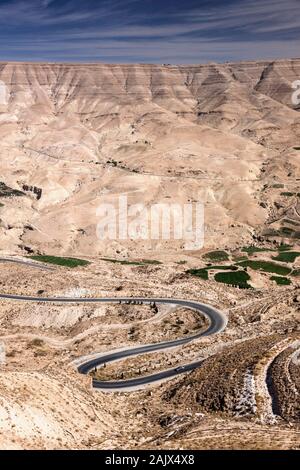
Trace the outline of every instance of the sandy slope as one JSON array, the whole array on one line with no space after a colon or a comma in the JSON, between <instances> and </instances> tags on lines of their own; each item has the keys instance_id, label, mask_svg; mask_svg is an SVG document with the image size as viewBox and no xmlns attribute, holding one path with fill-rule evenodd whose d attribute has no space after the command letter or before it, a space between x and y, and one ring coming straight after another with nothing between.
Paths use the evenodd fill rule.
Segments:
<instances>
[{"instance_id":1,"label":"sandy slope","mask_svg":"<svg viewBox=\"0 0 300 470\"><path fill-rule=\"evenodd\" d=\"M40 64L0 63L0 80L5 86L5 99L0 106L0 184L0 219L0 256L24 255L31 250L45 253L84 256L92 262L89 266L72 270L58 267L51 271L37 270L23 264L1 263L0 290L7 293L54 296L64 295L173 297L199 300L215 306L229 315L228 329L220 335L165 352L126 361L126 373L132 375L149 373L204 358L203 368L147 390L130 394L106 394L92 391L90 378L79 375L72 365L77 358L108 350L174 338L199 327L191 312L159 310L156 316L147 306L67 306L0 302L0 345L4 344L7 360L0 365L0 448L295 448L299 448L299 278L293 277L291 286L277 287L266 273L248 269L254 289L243 290L195 277L185 272L188 267L203 267L207 261L198 251L185 252L182 241L101 241L96 237L97 209L102 202L115 203L120 194L127 194L129 203L188 202L202 201L205 205L206 234L204 250L226 247L232 258L246 254L233 249L254 243L270 247L282 241L299 246L300 221L299 170L300 125L299 110L291 105L292 82L300 78L300 59L284 61L192 66ZM100 261L100 257L158 259L163 264L139 266L123 265ZM106 368L107 377L118 377L125 364L117 363ZM252 257L269 261L275 252L263 252ZM281 234L282 227L292 229L292 235ZM43 190L39 200L33 187ZM24 195L15 196L14 190L24 190ZM292 266L299 269L299 258ZM276 419L267 420L271 413Z\"/></svg>"},{"instance_id":2,"label":"sandy slope","mask_svg":"<svg viewBox=\"0 0 300 470\"><path fill-rule=\"evenodd\" d=\"M300 121L298 112L291 105L292 82L300 76L300 60L181 67L141 65L73 65L0 63L0 79L6 86L6 104L0 105L0 147L1 179L13 188L22 188L23 184L38 186L43 192L39 202L31 192L17 200L7 200L1 209L1 248L20 252L23 246L54 253L110 254L138 254L154 248L163 254L184 249L182 242L121 242L108 243L97 239L96 230L98 219L96 211L100 203L116 203L120 193L128 195L129 204L143 201L147 206L160 202L186 203L199 200L205 204L206 230L206 246L223 245L251 240L252 235L268 218L270 210L260 205L262 188L278 179L292 185L299 173L299 165L292 147L299 143ZM293 178L286 176L292 171Z\"/></svg>"}]
</instances>

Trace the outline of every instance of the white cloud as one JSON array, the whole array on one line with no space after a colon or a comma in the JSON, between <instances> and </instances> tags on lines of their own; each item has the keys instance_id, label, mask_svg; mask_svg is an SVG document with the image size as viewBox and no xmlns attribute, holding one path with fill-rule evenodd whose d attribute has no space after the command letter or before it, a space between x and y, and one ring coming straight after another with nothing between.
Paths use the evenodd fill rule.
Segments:
<instances>
[{"instance_id":1,"label":"white cloud","mask_svg":"<svg viewBox=\"0 0 300 470\"><path fill-rule=\"evenodd\" d=\"M217 10L211 1L205 9L195 9L169 15L164 24L161 17L160 22L151 26L146 24L147 17L138 10L133 14L129 14L129 6L141 0L112 0L99 2L94 10L86 8L83 1L79 10L74 8L75 1L59 5L54 9L48 8L54 0L15 0L9 3L0 4L0 25L1 55L3 59L11 57L27 60L59 59L64 60L102 60L128 62L135 61L188 63L212 60L216 61L299 56L300 38L296 36L290 40L284 40L278 35L288 33L300 28L300 4L298 0L249 0L245 2L222 4ZM5 36L1 29L1 25L12 25L16 30L16 34ZM159 18L160 11L152 13L152 19ZM23 25L33 27L22 33ZM243 31L243 41L238 35L238 31ZM78 22L84 22L84 27L78 26Z\"/></svg>"}]
</instances>

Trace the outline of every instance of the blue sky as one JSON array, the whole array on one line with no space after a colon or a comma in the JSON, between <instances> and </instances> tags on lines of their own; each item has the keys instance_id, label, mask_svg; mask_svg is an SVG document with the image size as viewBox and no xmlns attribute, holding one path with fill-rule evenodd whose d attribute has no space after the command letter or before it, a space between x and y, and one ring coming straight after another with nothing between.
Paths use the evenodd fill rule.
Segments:
<instances>
[{"instance_id":1,"label":"blue sky","mask_svg":"<svg viewBox=\"0 0 300 470\"><path fill-rule=\"evenodd\" d=\"M235 61L249 59L268 59L300 56L300 0L145 0L0 0L0 60L63 62L149 63L171 63L178 64Z\"/></svg>"}]
</instances>

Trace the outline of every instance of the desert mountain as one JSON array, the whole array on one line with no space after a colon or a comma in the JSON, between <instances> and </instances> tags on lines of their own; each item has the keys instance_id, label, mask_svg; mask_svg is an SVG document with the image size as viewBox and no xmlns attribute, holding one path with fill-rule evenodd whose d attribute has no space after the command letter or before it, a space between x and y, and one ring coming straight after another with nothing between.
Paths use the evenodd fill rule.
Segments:
<instances>
[{"instance_id":1,"label":"desert mountain","mask_svg":"<svg viewBox=\"0 0 300 470\"><path fill-rule=\"evenodd\" d=\"M185 66L80 64L0 63L0 145L1 183L12 190L8 198L1 195L0 221L1 250L19 253L25 250L42 251L55 254L112 255L138 255L154 248L164 254L171 248L163 242L158 243L125 241L106 242L96 239L97 209L102 202L116 202L119 194L126 194L130 203L187 202L198 201L204 202L206 224L205 247L234 246L250 242L254 236L272 235L273 221L279 219L287 208L285 202L279 201L282 188L291 193L297 193L299 170L300 119L299 110L292 103L292 83L300 77L300 59L271 62L250 62ZM180 241L173 243L172 250L183 250ZM295 218L300 208L299 199L293 205ZM14 195L12 191L21 191L25 194Z\"/></svg>"}]
</instances>

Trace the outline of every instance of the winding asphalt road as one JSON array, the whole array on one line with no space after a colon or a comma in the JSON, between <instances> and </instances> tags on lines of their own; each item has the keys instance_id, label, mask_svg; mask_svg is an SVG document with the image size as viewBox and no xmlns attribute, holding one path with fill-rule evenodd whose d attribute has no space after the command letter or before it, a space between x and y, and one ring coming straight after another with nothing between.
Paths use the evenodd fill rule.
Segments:
<instances>
[{"instance_id":1,"label":"winding asphalt road","mask_svg":"<svg viewBox=\"0 0 300 470\"><path fill-rule=\"evenodd\" d=\"M199 338L216 334L221 332L226 328L227 322L227 317L222 313L213 307L196 301L182 300L170 298L145 298L141 297L105 298L76 298L54 297L42 297L26 296L7 294L0 294L0 299L19 301L46 303L73 303L77 304L86 303L118 303L140 302L144 304L170 304L193 309L206 316L209 321L208 329L193 335L175 340L139 346L128 349L119 350L97 356L92 359L84 360L80 363L79 359L78 371L83 374L87 374L92 370L102 365L125 358L172 348L189 343ZM155 374L128 380L114 381L100 381L93 378L93 387L104 390L117 391L122 391L140 388L145 385L179 375L199 367L202 360L159 372Z\"/></svg>"},{"instance_id":2,"label":"winding asphalt road","mask_svg":"<svg viewBox=\"0 0 300 470\"><path fill-rule=\"evenodd\" d=\"M1 257L0 259L0 263L3 262L13 263L18 264L24 265L35 268L45 270L52 271L56 268L48 266L44 264L40 264L35 262L13 258L5 258Z\"/></svg>"}]
</instances>

